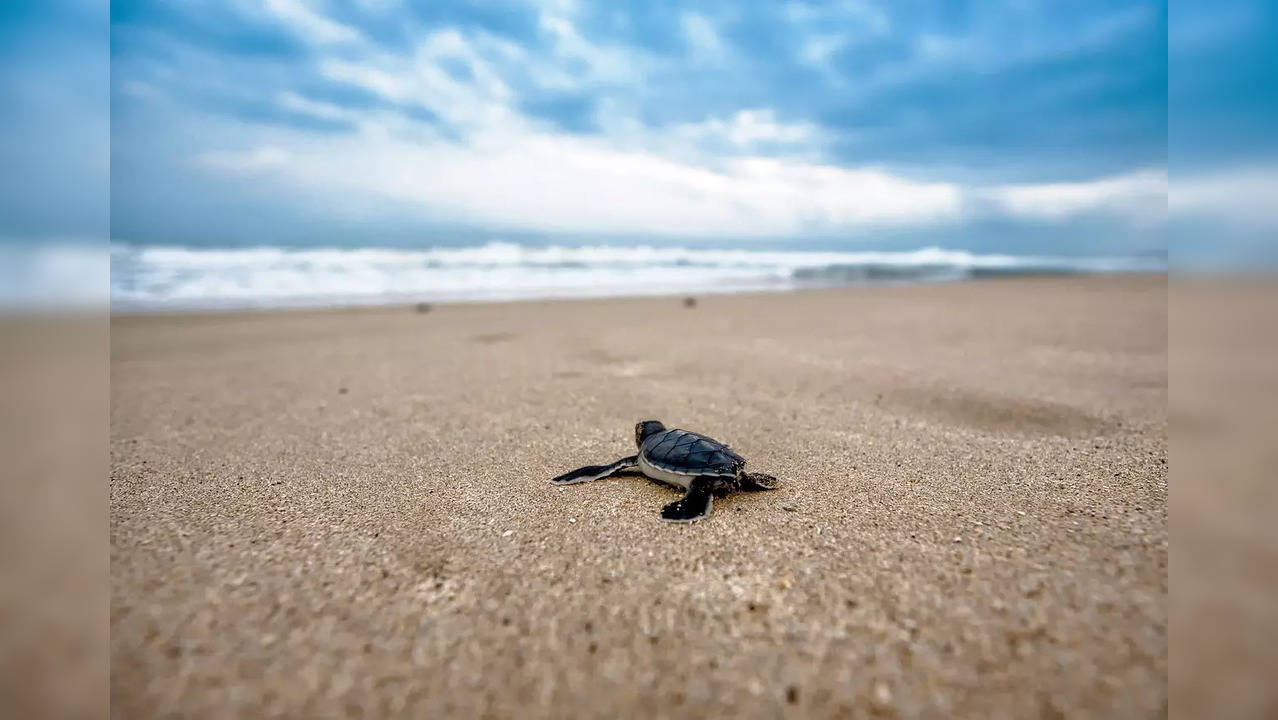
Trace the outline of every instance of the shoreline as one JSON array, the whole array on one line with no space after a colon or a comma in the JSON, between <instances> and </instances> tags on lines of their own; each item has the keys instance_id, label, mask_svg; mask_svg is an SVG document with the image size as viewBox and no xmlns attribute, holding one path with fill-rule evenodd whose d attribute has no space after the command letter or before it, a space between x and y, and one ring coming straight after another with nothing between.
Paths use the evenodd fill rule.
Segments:
<instances>
[{"instance_id":1,"label":"shoreline","mask_svg":"<svg viewBox=\"0 0 1278 720\"><path fill-rule=\"evenodd\" d=\"M1094 272L992 273L954 279L934 280L873 281L856 283L743 289L704 288L699 290L676 290L629 294L577 295L547 295L507 298L443 299L396 299L392 301L373 300L353 303L280 305L130 308L116 309L114 302L109 309L110 317L237 315L247 313L339 312L348 311L410 309L423 303L435 308L454 306L515 304L553 302L594 302L681 297L755 296L784 295L847 290L922 287L980 283L1042 280L1122 278L1167 280L1171 275L1165 271L1125 271L1121 272Z\"/></svg>"}]
</instances>

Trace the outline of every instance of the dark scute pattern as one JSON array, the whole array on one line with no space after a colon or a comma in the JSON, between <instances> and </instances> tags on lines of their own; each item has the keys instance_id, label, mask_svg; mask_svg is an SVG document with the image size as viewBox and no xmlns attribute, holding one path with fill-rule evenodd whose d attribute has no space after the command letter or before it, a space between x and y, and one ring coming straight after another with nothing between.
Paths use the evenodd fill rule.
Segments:
<instances>
[{"instance_id":1,"label":"dark scute pattern","mask_svg":"<svg viewBox=\"0 0 1278 720\"><path fill-rule=\"evenodd\" d=\"M673 429L654 435L645 442L643 451L648 461L660 466L683 472L722 472L736 469L744 464L745 460L721 443L703 435L683 430Z\"/></svg>"}]
</instances>

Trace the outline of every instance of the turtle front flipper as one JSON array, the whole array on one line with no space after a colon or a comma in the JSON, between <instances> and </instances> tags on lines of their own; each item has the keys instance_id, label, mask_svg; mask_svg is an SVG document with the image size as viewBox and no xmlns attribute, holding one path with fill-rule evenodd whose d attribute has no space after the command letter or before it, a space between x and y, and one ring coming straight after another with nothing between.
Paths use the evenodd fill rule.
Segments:
<instances>
[{"instance_id":1,"label":"turtle front flipper","mask_svg":"<svg viewBox=\"0 0 1278 720\"><path fill-rule=\"evenodd\" d=\"M558 485L567 485L588 482L602 479L637 466L637 456L630 456L621 459L609 465L597 466L586 466L551 479L550 483Z\"/></svg>"},{"instance_id":2,"label":"turtle front flipper","mask_svg":"<svg viewBox=\"0 0 1278 720\"><path fill-rule=\"evenodd\" d=\"M775 490L780 487L780 483L778 479L770 475L759 473L742 473L741 478L741 489L747 491Z\"/></svg>"},{"instance_id":3,"label":"turtle front flipper","mask_svg":"<svg viewBox=\"0 0 1278 720\"><path fill-rule=\"evenodd\" d=\"M708 516L712 508L713 502L713 491L715 484L715 478L711 476L699 476L691 480L684 497L665 506L661 513L662 520L673 522L691 522Z\"/></svg>"}]
</instances>

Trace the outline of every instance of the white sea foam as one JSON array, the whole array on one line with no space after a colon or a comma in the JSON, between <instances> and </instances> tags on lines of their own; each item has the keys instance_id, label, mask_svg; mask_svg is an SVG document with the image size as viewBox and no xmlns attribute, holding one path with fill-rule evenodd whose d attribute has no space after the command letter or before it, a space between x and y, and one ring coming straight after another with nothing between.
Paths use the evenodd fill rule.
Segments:
<instances>
[{"instance_id":1,"label":"white sea foam","mask_svg":"<svg viewBox=\"0 0 1278 720\"><path fill-rule=\"evenodd\" d=\"M113 245L111 252L111 300L116 311L382 304L422 300L453 301L780 290L804 286L893 281L936 281L991 273L1068 272L1113 272L1162 269L1156 262L1127 260L1033 257L981 254L932 247L906 252L843 252L595 246L528 247L509 243L492 243L480 246L449 248L199 248L168 246Z\"/></svg>"}]
</instances>

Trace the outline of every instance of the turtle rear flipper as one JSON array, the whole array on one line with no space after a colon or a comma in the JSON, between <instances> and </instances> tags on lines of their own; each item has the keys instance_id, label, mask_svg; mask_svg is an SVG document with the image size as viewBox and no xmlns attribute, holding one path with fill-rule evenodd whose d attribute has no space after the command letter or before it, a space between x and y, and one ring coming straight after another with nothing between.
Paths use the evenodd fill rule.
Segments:
<instances>
[{"instance_id":1,"label":"turtle rear flipper","mask_svg":"<svg viewBox=\"0 0 1278 720\"><path fill-rule=\"evenodd\" d=\"M748 491L774 490L780 488L780 481L775 477L761 473L743 473L741 476L741 489Z\"/></svg>"},{"instance_id":2,"label":"turtle rear flipper","mask_svg":"<svg viewBox=\"0 0 1278 720\"><path fill-rule=\"evenodd\" d=\"M637 464L637 456L631 456L621 459L609 465L597 466L586 466L551 479L550 483L558 485L567 485L588 482L603 479L620 472L634 468Z\"/></svg>"},{"instance_id":3,"label":"turtle rear flipper","mask_svg":"<svg viewBox=\"0 0 1278 720\"><path fill-rule=\"evenodd\" d=\"M712 476L698 476L690 481L685 497L665 506L661 513L661 518L666 521L673 522L691 522L705 517L710 513L713 503L713 494L716 478Z\"/></svg>"}]
</instances>

